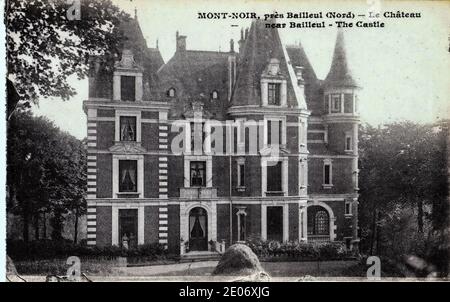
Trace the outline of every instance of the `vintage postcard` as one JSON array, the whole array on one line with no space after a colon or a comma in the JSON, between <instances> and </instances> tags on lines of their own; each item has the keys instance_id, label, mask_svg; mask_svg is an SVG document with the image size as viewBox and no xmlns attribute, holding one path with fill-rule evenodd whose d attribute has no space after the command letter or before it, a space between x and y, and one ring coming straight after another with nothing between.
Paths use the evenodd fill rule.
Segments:
<instances>
[{"instance_id":1,"label":"vintage postcard","mask_svg":"<svg viewBox=\"0 0 450 302\"><path fill-rule=\"evenodd\" d=\"M197 281L299 282L304 281L447 281L450 267L449 136L450 108L450 1L283 1L269 0L227 1L205 0L184 1L166 0L4 0L4 39L5 134L3 221L5 228L2 264L5 279L12 282ZM213 299L218 295L263 297L270 294L270 283L256 287L237 287L219 292L209 288L195 289L184 283L176 295Z\"/></svg>"}]
</instances>

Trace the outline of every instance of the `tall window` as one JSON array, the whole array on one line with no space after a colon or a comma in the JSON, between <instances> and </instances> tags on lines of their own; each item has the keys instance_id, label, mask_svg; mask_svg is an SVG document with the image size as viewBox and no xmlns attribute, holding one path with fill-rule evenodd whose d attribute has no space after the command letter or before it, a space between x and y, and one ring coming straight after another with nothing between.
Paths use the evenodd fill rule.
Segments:
<instances>
[{"instance_id":1,"label":"tall window","mask_svg":"<svg viewBox=\"0 0 450 302\"><path fill-rule=\"evenodd\" d=\"M270 145L280 145L282 142L282 121L276 121L268 120L267 123L267 144Z\"/></svg>"},{"instance_id":2,"label":"tall window","mask_svg":"<svg viewBox=\"0 0 450 302\"><path fill-rule=\"evenodd\" d=\"M194 161L190 162L190 186L193 187L202 187L206 186L206 162L202 161Z\"/></svg>"},{"instance_id":3,"label":"tall window","mask_svg":"<svg viewBox=\"0 0 450 302\"><path fill-rule=\"evenodd\" d=\"M324 166L324 175L323 184L327 185L331 185L331 164L329 163L325 163Z\"/></svg>"},{"instance_id":4,"label":"tall window","mask_svg":"<svg viewBox=\"0 0 450 302\"><path fill-rule=\"evenodd\" d=\"M315 217L315 234L318 235L327 235L329 232L329 223L328 214L326 211L322 210L318 211L317 210Z\"/></svg>"},{"instance_id":5,"label":"tall window","mask_svg":"<svg viewBox=\"0 0 450 302\"><path fill-rule=\"evenodd\" d=\"M134 76L121 76L121 100L124 101L135 101L135 88L136 90L135 81L136 81Z\"/></svg>"},{"instance_id":6,"label":"tall window","mask_svg":"<svg viewBox=\"0 0 450 302\"><path fill-rule=\"evenodd\" d=\"M282 162L278 161L279 162L268 162L267 165L267 191L272 192L281 192L282 190Z\"/></svg>"},{"instance_id":7,"label":"tall window","mask_svg":"<svg viewBox=\"0 0 450 302\"><path fill-rule=\"evenodd\" d=\"M122 116L120 118L120 140L123 141L136 141L136 117Z\"/></svg>"},{"instance_id":8,"label":"tall window","mask_svg":"<svg viewBox=\"0 0 450 302\"><path fill-rule=\"evenodd\" d=\"M119 163L119 192L137 192L137 161L135 160L120 160Z\"/></svg>"},{"instance_id":9,"label":"tall window","mask_svg":"<svg viewBox=\"0 0 450 302\"><path fill-rule=\"evenodd\" d=\"M239 162L237 166L237 171L238 187L245 187L245 163L243 162Z\"/></svg>"},{"instance_id":10,"label":"tall window","mask_svg":"<svg viewBox=\"0 0 450 302\"><path fill-rule=\"evenodd\" d=\"M345 139L345 151L351 151L353 149L352 146L352 136L350 134L346 134Z\"/></svg>"},{"instance_id":11,"label":"tall window","mask_svg":"<svg viewBox=\"0 0 450 302\"><path fill-rule=\"evenodd\" d=\"M245 142L245 134L246 130L245 125L245 120L243 119L238 119L237 122L237 140L238 144L244 144Z\"/></svg>"},{"instance_id":12,"label":"tall window","mask_svg":"<svg viewBox=\"0 0 450 302\"><path fill-rule=\"evenodd\" d=\"M246 239L246 218L247 214L245 210L246 208L244 207L240 207L242 208L238 208L238 212L236 213L237 217L238 235L237 241L245 241Z\"/></svg>"},{"instance_id":13,"label":"tall window","mask_svg":"<svg viewBox=\"0 0 450 302\"><path fill-rule=\"evenodd\" d=\"M279 83L268 83L268 104L271 105L280 105L280 90L281 84Z\"/></svg>"},{"instance_id":14,"label":"tall window","mask_svg":"<svg viewBox=\"0 0 450 302\"><path fill-rule=\"evenodd\" d=\"M191 122L190 124L191 138L191 150L194 150L203 151L203 143L205 139L205 133L204 129L205 123L197 123Z\"/></svg>"},{"instance_id":15,"label":"tall window","mask_svg":"<svg viewBox=\"0 0 450 302\"><path fill-rule=\"evenodd\" d=\"M308 231L308 235L329 235L330 231L329 226L330 221L328 212L321 206L310 206L307 211L308 225L307 227Z\"/></svg>"},{"instance_id":16,"label":"tall window","mask_svg":"<svg viewBox=\"0 0 450 302\"><path fill-rule=\"evenodd\" d=\"M345 215L352 215L352 204L351 202L346 200L345 203Z\"/></svg>"},{"instance_id":17,"label":"tall window","mask_svg":"<svg viewBox=\"0 0 450 302\"><path fill-rule=\"evenodd\" d=\"M138 214L136 209L119 209L119 242L120 246L126 249L131 248L137 248L138 219Z\"/></svg>"},{"instance_id":18,"label":"tall window","mask_svg":"<svg viewBox=\"0 0 450 302\"><path fill-rule=\"evenodd\" d=\"M342 112L341 111L341 95L339 94L335 94L331 95L331 112L336 113Z\"/></svg>"}]
</instances>

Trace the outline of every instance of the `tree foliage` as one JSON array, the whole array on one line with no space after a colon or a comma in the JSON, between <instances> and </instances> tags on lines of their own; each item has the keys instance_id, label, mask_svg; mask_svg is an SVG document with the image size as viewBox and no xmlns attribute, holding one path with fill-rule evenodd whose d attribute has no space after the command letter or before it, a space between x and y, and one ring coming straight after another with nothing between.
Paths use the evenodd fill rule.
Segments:
<instances>
[{"instance_id":1,"label":"tree foliage","mask_svg":"<svg viewBox=\"0 0 450 302\"><path fill-rule=\"evenodd\" d=\"M443 238L435 235L445 233L448 227L449 209L447 199L447 189L446 132L440 128L433 125L421 125L410 122L388 124L378 128L367 126L362 129L360 139L360 225L362 232L362 249L369 254L390 256L395 258L408 253L428 258L432 249L436 247L439 242L432 242Z\"/></svg>"},{"instance_id":2,"label":"tree foliage","mask_svg":"<svg viewBox=\"0 0 450 302\"><path fill-rule=\"evenodd\" d=\"M58 97L66 100L76 93L68 80L71 75L75 75L80 79L84 78L88 71L87 63L91 55L102 55L106 57L114 57L117 53L119 42L122 38L117 28L121 20L125 20L128 16L112 4L111 0L80 0L80 20L71 20L67 17L70 4L63 0L8 0L5 18L7 35L6 36L8 77L15 86L20 100L19 105L23 107L29 106L30 102L38 103L38 97Z\"/></svg>"},{"instance_id":3,"label":"tree foliage","mask_svg":"<svg viewBox=\"0 0 450 302\"><path fill-rule=\"evenodd\" d=\"M16 112L8 124L7 147L7 183L10 197L7 206L9 212L21 215L24 223L23 235L24 241L28 239L29 226L32 218L38 217L42 213L52 213L53 238L60 239L63 225L62 215L75 211L80 215L84 213L86 206L85 200L86 182L86 157L84 144L67 133L61 131L51 122L45 118L32 116L29 112Z\"/></svg>"}]
</instances>

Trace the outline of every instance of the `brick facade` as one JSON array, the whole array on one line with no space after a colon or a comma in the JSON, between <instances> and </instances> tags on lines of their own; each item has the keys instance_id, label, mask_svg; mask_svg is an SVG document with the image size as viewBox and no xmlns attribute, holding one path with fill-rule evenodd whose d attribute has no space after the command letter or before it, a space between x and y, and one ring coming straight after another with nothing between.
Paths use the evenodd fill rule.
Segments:
<instances>
[{"instance_id":1,"label":"brick facade","mask_svg":"<svg viewBox=\"0 0 450 302\"><path fill-rule=\"evenodd\" d=\"M136 238L138 244L159 243L165 245L171 253L183 253L186 240L192 249L209 249L208 241L231 243L249 238L276 238L293 241L337 240L357 242L358 238L355 220L357 213L357 126L360 121L354 105L357 86L335 80L335 69L346 68L346 62L342 62L343 38L339 33L330 74L325 81L318 81L301 46L287 47L281 44L277 31L265 29L260 21L254 21L247 36L242 35L240 52L211 52L186 50L183 41L187 37L177 35L177 51L170 61L150 71L142 67L155 60L157 50L151 49L149 57L133 57L145 43L136 20L132 21L129 30L135 31L134 38L143 40L125 49L111 76L92 71L90 75L90 95L83 105L88 116L89 154L91 158L89 207L93 209L88 218L88 243L100 246L134 244L128 237ZM221 123L222 136L196 154L191 142L190 127L212 120ZM120 81L130 81L136 100L130 102L121 99L127 86ZM239 132L241 120L246 127L249 120L259 126ZM269 125L282 125L279 138L269 130ZM103 90L112 92L99 95L91 85L104 85ZM184 137L180 150L174 150L171 145ZM258 49L265 49L264 58L254 55ZM279 139L280 144L268 141L272 140ZM232 128L224 125L233 121ZM214 146L216 153L208 152ZM209 133L205 125L205 137ZM263 38L267 33L271 39Z\"/></svg>"}]
</instances>

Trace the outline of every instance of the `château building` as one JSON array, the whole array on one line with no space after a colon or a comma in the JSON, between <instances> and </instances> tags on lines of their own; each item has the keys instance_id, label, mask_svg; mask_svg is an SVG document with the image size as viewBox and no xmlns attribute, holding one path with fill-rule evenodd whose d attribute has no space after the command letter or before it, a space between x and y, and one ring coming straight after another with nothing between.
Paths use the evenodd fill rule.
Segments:
<instances>
[{"instance_id":1,"label":"ch\u00e2teau building","mask_svg":"<svg viewBox=\"0 0 450 302\"><path fill-rule=\"evenodd\" d=\"M262 20L253 21L250 28L242 32L236 48L232 40L228 52L188 50L187 37L176 33L176 52L168 62L164 63L158 49L148 48L136 18L122 25L126 39L121 55L112 67L100 58L92 58L90 66L89 97L83 104L87 116L88 150L87 241L89 245L106 246L114 245L129 247L150 243L162 243L173 253L214 250L253 238L281 241L343 241L351 248L358 240L358 128L359 122L357 93L359 88L348 67L343 32L338 32L331 68L325 80L318 79L301 45L284 45L276 29L266 29Z\"/></svg>"}]
</instances>

